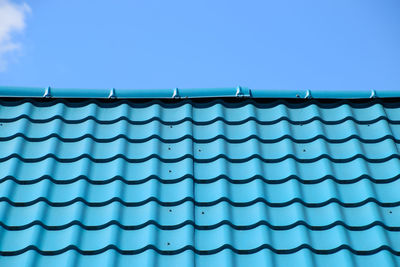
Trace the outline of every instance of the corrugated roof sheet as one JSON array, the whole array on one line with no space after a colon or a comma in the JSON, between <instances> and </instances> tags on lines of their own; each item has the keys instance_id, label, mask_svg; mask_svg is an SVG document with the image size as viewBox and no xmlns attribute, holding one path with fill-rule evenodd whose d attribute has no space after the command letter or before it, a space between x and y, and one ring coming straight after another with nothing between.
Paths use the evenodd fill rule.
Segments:
<instances>
[{"instance_id":1,"label":"corrugated roof sheet","mask_svg":"<svg viewBox=\"0 0 400 267\"><path fill-rule=\"evenodd\" d=\"M0 105L0 266L318 266L400 266L400 100L336 101L308 100L297 102L262 100L165 101L89 100L83 101L61 100L2 99Z\"/></svg>"}]
</instances>

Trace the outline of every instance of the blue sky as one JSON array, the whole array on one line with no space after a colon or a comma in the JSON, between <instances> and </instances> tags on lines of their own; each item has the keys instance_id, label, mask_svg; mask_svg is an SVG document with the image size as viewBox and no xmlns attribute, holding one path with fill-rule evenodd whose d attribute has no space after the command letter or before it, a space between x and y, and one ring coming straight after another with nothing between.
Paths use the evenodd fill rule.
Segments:
<instances>
[{"instance_id":1,"label":"blue sky","mask_svg":"<svg viewBox=\"0 0 400 267\"><path fill-rule=\"evenodd\" d=\"M290 0L275 1L257 0L238 1L208 0L189 1L167 0L154 1L118 0L114 1L50 0L20 1L0 0L0 85L89 88L165 88L234 87L238 85L262 89L359 90L400 90L400 0L373 1L369 0L306 0L302 1Z\"/></svg>"}]
</instances>

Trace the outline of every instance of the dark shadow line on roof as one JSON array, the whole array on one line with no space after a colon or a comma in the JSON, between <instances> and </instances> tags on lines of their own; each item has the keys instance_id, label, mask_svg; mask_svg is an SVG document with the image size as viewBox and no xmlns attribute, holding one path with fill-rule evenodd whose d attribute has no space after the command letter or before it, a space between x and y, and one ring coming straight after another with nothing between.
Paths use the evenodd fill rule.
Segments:
<instances>
[{"instance_id":1,"label":"dark shadow line on roof","mask_svg":"<svg viewBox=\"0 0 400 267\"><path fill-rule=\"evenodd\" d=\"M225 244L215 249L207 250L199 250L192 246L188 245L176 250L162 250L153 245L148 245L142 248L133 250L124 250L114 245L107 245L106 247L96 250L83 250L73 244L61 249L50 251L46 250L42 250L36 246L30 245L22 249L13 251L0 251L0 256L17 256L29 251L35 251L40 254L49 256L62 254L68 251L73 250L82 255L97 255L105 252L108 250L114 250L120 254L125 255L136 255L144 252L148 250L152 250L161 255L176 255L184 252L188 250L192 251L198 255L211 255L216 254L226 249L230 250L234 253L242 255L254 254L262 250L266 249L278 254L292 254L304 249L311 251L313 253L321 255L328 255L336 253L342 250L346 250L355 255L373 255L381 251L387 251L393 255L400 256L400 251L397 251L387 245L383 245L372 250L357 250L349 246L344 244L332 249L319 250L307 244L303 244L291 249L277 249L268 244L264 244L256 248L250 249L238 249L229 244Z\"/></svg>"},{"instance_id":2,"label":"dark shadow line on roof","mask_svg":"<svg viewBox=\"0 0 400 267\"><path fill-rule=\"evenodd\" d=\"M370 99L346 99L342 100L326 99L275 99L271 98L265 99L260 98L256 99L229 98L217 99L210 98L200 99L172 99L154 100L134 99L130 100L124 99L107 99L103 100L97 99L76 99L70 98L66 99L54 98L45 99L47 98L0 98L0 104L6 106L16 106L28 102L38 107L47 107L61 103L69 107L82 107L91 104L95 104L100 107L107 108L116 107L122 104L126 104L132 107L148 107L155 104L169 108L180 107L186 104L190 104L199 108L205 108L220 104L228 108L232 108L243 107L244 105L251 104L257 107L265 108L270 107L275 107L281 104L285 105L290 108L303 108L312 105L327 109L334 108L344 105L348 105L354 108L362 108L369 107L375 104L380 104L388 108L400 107L400 98Z\"/></svg>"},{"instance_id":3,"label":"dark shadow line on roof","mask_svg":"<svg viewBox=\"0 0 400 267\"><path fill-rule=\"evenodd\" d=\"M90 207L102 207L118 201L122 205L128 207L136 207L144 205L151 202L155 202L160 205L166 207L177 206L189 201L198 207L209 207L220 203L225 202L235 207L247 207L255 204L256 203L263 203L270 207L286 207L292 204L297 203L304 205L306 207L323 207L332 203L336 203L343 207L359 207L369 203L374 203L382 207L396 207L400 206L400 201L392 202L382 202L374 198L370 197L358 202L347 203L335 198L330 198L325 201L316 203L310 203L298 198L294 198L288 201L277 203L279 202L271 202L261 197L256 198L250 201L242 202L236 202L226 197L222 197L213 201L203 202L197 201L190 197L185 197L180 200L171 202L164 202L155 197L150 197L144 200L135 202L127 202L118 197L114 197L102 202L90 202L81 197L77 197L68 201L60 202L53 202L43 196L30 201L24 202L16 202L11 200L7 197L0 197L0 202L3 201L15 207L24 207L31 206L40 202L43 202L52 207L64 207L80 202Z\"/></svg>"},{"instance_id":4,"label":"dark shadow line on roof","mask_svg":"<svg viewBox=\"0 0 400 267\"><path fill-rule=\"evenodd\" d=\"M272 230L283 231L292 229L299 226L303 226L312 231L322 231L331 229L338 226L341 226L350 231L362 231L370 229L374 227L381 227L385 230L395 232L400 232L400 226L390 226L386 225L381 221L375 221L365 225L354 226L346 224L344 221L336 221L326 225L312 225L302 220L300 220L288 225L273 225L267 221L263 220L247 225L236 225L228 220L223 220L217 223L210 225L197 225L191 220L187 220L181 223L173 225L162 225L153 219L137 225L125 225L115 220L112 220L100 225L86 225L78 220L74 220L66 224L60 225L48 225L41 221L36 220L27 224L21 225L6 225L4 222L0 222L0 227L1 227L8 231L19 231L28 229L35 226L39 226L46 230L52 231L59 230L64 230L74 226L78 226L84 230L93 231L102 230L114 225L123 230L139 230L151 225L155 226L161 230L177 230L189 225L194 227L197 230L213 230L225 225L230 227L235 230L243 231L247 230L251 230L260 226L265 226Z\"/></svg>"},{"instance_id":5,"label":"dark shadow line on roof","mask_svg":"<svg viewBox=\"0 0 400 267\"><path fill-rule=\"evenodd\" d=\"M131 120L125 116L122 116L112 120L100 120L91 115L81 119L66 119L58 115L53 116L45 119L34 119L25 114L23 114L13 118L0 118L0 123L10 123L25 119L32 123L48 123L56 120L60 120L64 123L69 124L79 124L88 121L94 121L99 124L106 125L117 123L121 121L125 121L130 124L135 125L145 125L155 121L160 123L166 126L171 125L178 125L187 122L189 122L197 126L203 126L212 124L220 121L228 125L239 125L244 124L250 121L253 121L260 125L274 125L284 120L293 125L305 125L317 121L327 125L337 125L349 121L362 125L374 124L375 123L383 120L391 124L397 125L400 124L400 120L391 120L384 116L380 116L374 119L361 121L354 118L355 117L348 116L339 120L329 121L317 116L306 120L292 120L285 116L269 121L262 121L254 117L249 117L245 119L237 121L229 121L222 117L217 117L207 121L196 121L189 117L174 121L165 121L158 117L153 117L142 121L138 120L135 121Z\"/></svg>"},{"instance_id":6,"label":"dark shadow line on roof","mask_svg":"<svg viewBox=\"0 0 400 267\"><path fill-rule=\"evenodd\" d=\"M145 138L136 139L130 138L123 134L121 134L108 138L97 138L91 134L85 134L78 137L70 138L62 137L58 134L53 133L43 137L29 137L21 133L17 133L10 136L4 137L0 137L0 142L13 140L18 137L20 137L30 142L40 142L48 140L53 137L58 139L63 142L77 142L89 138L99 143L107 143L115 141L119 139L124 139L128 142L133 143L141 143L149 141L153 139L157 139L164 143L176 143L184 140L189 139L196 143L209 143L221 139L229 143L242 143L254 139L262 143L276 143L286 139L290 140L296 143L309 143L321 139L329 143L343 143L353 139L356 139L363 143L378 143L388 139L392 140L396 143L400 143L400 140L391 135L387 135L374 139L366 139L354 134L344 138L338 139L330 139L323 135L317 135L311 138L303 139L297 139L292 136L287 134L277 138L271 139L263 139L256 135L250 135L244 138L238 139L230 139L223 135L218 135L214 137L206 139L197 139L190 135L184 135L178 138L172 139L166 139L154 134Z\"/></svg>"},{"instance_id":7,"label":"dark shadow line on roof","mask_svg":"<svg viewBox=\"0 0 400 267\"><path fill-rule=\"evenodd\" d=\"M400 179L400 174L396 175L392 177L383 179L383 178L376 179L366 174L361 175L355 178L347 179L339 179L331 175L326 175L320 178L307 180L302 178L297 175L290 175L284 178L272 180L273 179L267 179L261 175L257 175L244 179L233 179L225 175L219 175L213 178L205 179L194 178L193 175L187 174L178 178L172 179L163 179L155 175L151 175L145 178L136 180L129 180L119 176L115 176L105 180L93 180L86 176L82 175L69 179L56 179L53 177L48 175L44 175L38 178L29 180L21 180L15 177L9 175L0 179L0 184L9 180L21 185L31 185L42 181L47 180L55 184L71 184L83 180L94 185L103 185L111 183L115 181L120 181L128 185L133 185L142 184L152 180L156 180L161 183L166 184L173 184L178 183L186 179L191 179L198 184L208 184L216 182L220 180L225 180L233 184L245 184L256 180L260 180L267 184L279 184L287 182L291 180L295 180L303 184L317 184L327 180L331 180L339 184L352 184L365 179L377 184L384 184L394 182Z\"/></svg>"},{"instance_id":8,"label":"dark shadow line on roof","mask_svg":"<svg viewBox=\"0 0 400 267\"><path fill-rule=\"evenodd\" d=\"M134 159L135 158L129 158L122 154L117 154L111 157L105 158L95 158L90 155L85 153L73 158L61 158L51 153L35 158L25 158L15 153L12 154L0 159L0 163L16 158L25 163L37 163L49 159L53 159L60 163L73 163L83 159L88 159L94 163L108 163L116 160L121 159L129 163L143 163L152 159L156 159L163 163L178 163L186 159L190 159L197 163L202 163L204 164L213 162L220 159L224 159L230 163L246 163L254 159L260 160L265 163L280 163L291 158L298 163L314 163L324 159L326 159L334 163L348 163L356 160L361 159L369 163L382 163L394 159L400 159L400 154L392 154L382 158L369 158L362 154L357 154L347 158L334 158L327 154L322 154L313 158L300 158L292 154L288 154L282 157L269 159L263 157L258 154L254 154L244 158L230 158L224 154L219 154L210 158L197 158L190 154L186 154L176 158L163 158L156 154L152 154L146 157Z\"/></svg>"}]
</instances>

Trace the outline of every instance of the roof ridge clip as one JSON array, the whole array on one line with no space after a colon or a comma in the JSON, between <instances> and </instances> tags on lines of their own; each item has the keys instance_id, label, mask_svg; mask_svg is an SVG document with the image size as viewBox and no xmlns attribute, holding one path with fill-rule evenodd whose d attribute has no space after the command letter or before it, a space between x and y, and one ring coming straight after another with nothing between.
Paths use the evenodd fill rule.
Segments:
<instances>
[{"instance_id":1,"label":"roof ridge clip","mask_svg":"<svg viewBox=\"0 0 400 267\"><path fill-rule=\"evenodd\" d=\"M108 98L109 99L114 99L118 97L116 97L115 88L111 88Z\"/></svg>"},{"instance_id":2,"label":"roof ridge clip","mask_svg":"<svg viewBox=\"0 0 400 267\"><path fill-rule=\"evenodd\" d=\"M376 91L372 89L371 92L370 98L377 98Z\"/></svg>"},{"instance_id":3,"label":"roof ridge clip","mask_svg":"<svg viewBox=\"0 0 400 267\"><path fill-rule=\"evenodd\" d=\"M236 88L236 92L235 96L238 97L244 97L244 96L241 86L239 86Z\"/></svg>"},{"instance_id":4,"label":"roof ridge clip","mask_svg":"<svg viewBox=\"0 0 400 267\"><path fill-rule=\"evenodd\" d=\"M52 97L51 94L51 88L49 85L45 90L43 97L46 98L51 98Z\"/></svg>"},{"instance_id":5,"label":"roof ridge clip","mask_svg":"<svg viewBox=\"0 0 400 267\"><path fill-rule=\"evenodd\" d=\"M311 99L312 98L311 91L309 90L306 91L305 99Z\"/></svg>"},{"instance_id":6,"label":"roof ridge clip","mask_svg":"<svg viewBox=\"0 0 400 267\"><path fill-rule=\"evenodd\" d=\"M174 88L174 89L173 93L172 98L180 98L179 93L179 92L178 88Z\"/></svg>"}]
</instances>

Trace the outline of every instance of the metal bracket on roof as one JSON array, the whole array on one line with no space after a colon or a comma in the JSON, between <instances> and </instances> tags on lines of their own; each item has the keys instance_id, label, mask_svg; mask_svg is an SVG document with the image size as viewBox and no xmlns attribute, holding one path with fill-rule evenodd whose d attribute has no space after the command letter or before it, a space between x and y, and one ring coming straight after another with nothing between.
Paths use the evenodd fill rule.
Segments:
<instances>
[{"instance_id":1,"label":"metal bracket on roof","mask_svg":"<svg viewBox=\"0 0 400 267\"><path fill-rule=\"evenodd\" d=\"M180 98L178 88L174 88L174 89L173 93L172 98Z\"/></svg>"},{"instance_id":2,"label":"metal bracket on roof","mask_svg":"<svg viewBox=\"0 0 400 267\"><path fill-rule=\"evenodd\" d=\"M50 86L46 88L45 91L45 92L43 96L45 98L51 98L51 87Z\"/></svg>"},{"instance_id":3,"label":"metal bracket on roof","mask_svg":"<svg viewBox=\"0 0 400 267\"><path fill-rule=\"evenodd\" d=\"M244 95L242 91L241 86L238 86L236 90L236 92L235 96L238 97L244 97Z\"/></svg>"},{"instance_id":4,"label":"metal bracket on roof","mask_svg":"<svg viewBox=\"0 0 400 267\"><path fill-rule=\"evenodd\" d=\"M309 90L306 91L305 99L311 99L312 98L311 91Z\"/></svg>"},{"instance_id":5,"label":"metal bracket on roof","mask_svg":"<svg viewBox=\"0 0 400 267\"><path fill-rule=\"evenodd\" d=\"M377 97L376 92L375 90L371 90L371 93L370 98L376 98Z\"/></svg>"},{"instance_id":6,"label":"metal bracket on roof","mask_svg":"<svg viewBox=\"0 0 400 267\"><path fill-rule=\"evenodd\" d=\"M111 99L116 98L115 89L116 88L112 88L110 91L108 98L109 99Z\"/></svg>"}]
</instances>

